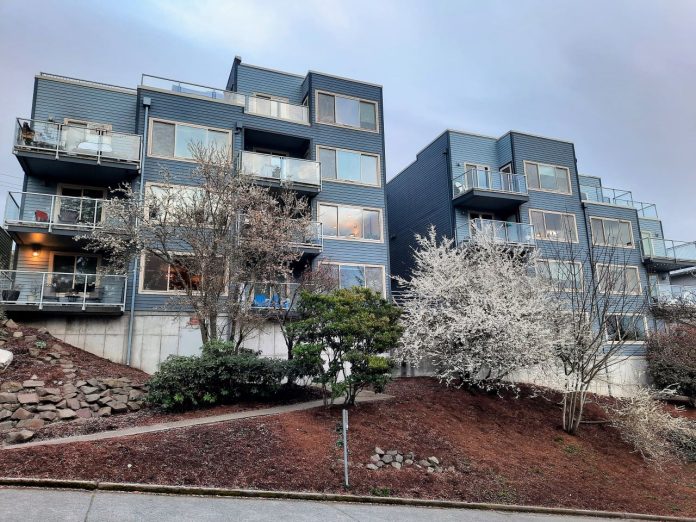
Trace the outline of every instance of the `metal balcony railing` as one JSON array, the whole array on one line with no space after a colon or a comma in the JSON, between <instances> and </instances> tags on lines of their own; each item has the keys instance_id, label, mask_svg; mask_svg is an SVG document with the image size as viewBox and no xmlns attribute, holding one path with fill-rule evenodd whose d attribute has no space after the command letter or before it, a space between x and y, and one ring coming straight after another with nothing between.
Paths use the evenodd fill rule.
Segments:
<instances>
[{"instance_id":1,"label":"metal balcony railing","mask_svg":"<svg viewBox=\"0 0 696 522\"><path fill-rule=\"evenodd\" d=\"M650 294L653 301L658 304L681 304L696 305L696 286L684 286L664 284L652 285Z\"/></svg>"},{"instance_id":2,"label":"metal balcony railing","mask_svg":"<svg viewBox=\"0 0 696 522\"><path fill-rule=\"evenodd\" d=\"M642 249L644 258L655 259L664 259L673 261L692 262L696 265L696 242L691 242L677 241L658 238L643 238L641 241Z\"/></svg>"},{"instance_id":3,"label":"metal balcony railing","mask_svg":"<svg viewBox=\"0 0 696 522\"><path fill-rule=\"evenodd\" d=\"M291 104L287 102L254 96L247 96L246 111L250 114L275 118L296 123L309 124L309 109L307 106Z\"/></svg>"},{"instance_id":4,"label":"metal balcony railing","mask_svg":"<svg viewBox=\"0 0 696 522\"><path fill-rule=\"evenodd\" d=\"M458 227L457 232L457 242L468 241L480 234L493 239L497 242L514 245L521 245L534 247L536 244L534 233L533 225L529 224L476 218L471 220L469 224Z\"/></svg>"},{"instance_id":5,"label":"metal balcony railing","mask_svg":"<svg viewBox=\"0 0 696 522\"><path fill-rule=\"evenodd\" d=\"M297 305L296 293L299 291L299 283L278 283L274 284L268 283L256 283L251 289L251 306L256 309L277 310L289 310Z\"/></svg>"},{"instance_id":6,"label":"metal balcony railing","mask_svg":"<svg viewBox=\"0 0 696 522\"><path fill-rule=\"evenodd\" d=\"M618 206L637 209L639 217L657 219L658 217L655 204L641 202L633 200L632 191L586 185L580 185L580 189L582 200L592 202Z\"/></svg>"},{"instance_id":7,"label":"metal balcony railing","mask_svg":"<svg viewBox=\"0 0 696 522\"><path fill-rule=\"evenodd\" d=\"M46 228L49 232L55 229L76 230L92 230L101 226L105 215L105 209L109 200L25 192L9 192L5 208L5 225L19 225L42 228Z\"/></svg>"},{"instance_id":8,"label":"metal balcony railing","mask_svg":"<svg viewBox=\"0 0 696 522\"><path fill-rule=\"evenodd\" d=\"M305 230L301 231L293 240L293 244L299 247L304 247L317 248L323 251L323 242L322 223L313 221L307 225Z\"/></svg>"},{"instance_id":9,"label":"metal balcony railing","mask_svg":"<svg viewBox=\"0 0 696 522\"><path fill-rule=\"evenodd\" d=\"M12 270L0 270L0 302L7 305L20 305L35 306L39 311L46 306L56 306L74 308L84 310L88 307L118 307L122 312L125 308L125 302L127 283L127 275L90 274Z\"/></svg>"},{"instance_id":10,"label":"metal balcony railing","mask_svg":"<svg viewBox=\"0 0 696 522\"><path fill-rule=\"evenodd\" d=\"M90 123L83 125L64 124L46 121L17 118L15 129L14 152L35 152L55 155L55 159L72 157L86 159L92 159L100 163L104 161L140 165L141 159L141 135L113 132L104 125Z\"/></svg>"},{"instance_id":11,"label":"metal balcony railing","mask_svg":"<svg viewBox=\"0 0 696 522\"><path fill-rule=\"evenodd\" d=\"M143 74L141 80L141 85L180 94L186 94L204 97L240 106L245 106L246 102L244 95L239 93L196 84L189 83L171 79Z\"/></svg>"},{"instance_id":12,"label":"metal balcony railing","mask_svg":"<svg viewBox=\"0 0 696 522\"><path fill-rule=\"evenodd\" d=\"M474 189L523 195L528 195L526 176L518 174L507 173L482 169L471 169L453 179L453 197L457 197L469 191Z\"/></svg>"},{"instance_id":13,"label":"metal balcony railing","mask_svg":"<svg viewBox=\"0 0 696 522\"><path fill-rule=\"evenodd\" d=\"M297 183L321 188L321 168L319 162L301 159L247 151L242 151L239 155L239 168L242 173L256 177L278 181L278 183Z\"/></svg>"}]
</instances>

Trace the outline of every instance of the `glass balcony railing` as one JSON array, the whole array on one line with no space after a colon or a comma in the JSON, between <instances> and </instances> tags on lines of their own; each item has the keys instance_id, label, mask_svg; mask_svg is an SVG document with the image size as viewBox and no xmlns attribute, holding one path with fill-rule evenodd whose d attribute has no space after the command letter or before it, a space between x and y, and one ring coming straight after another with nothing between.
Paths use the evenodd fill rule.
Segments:
<instances>
[{"instance_id":1,"label":"glass balcony railing","mask_svg":"<svg viewBox=\"0 0 696 522\"><path fill-rule=\"evenodd\" d=\"M634 201L631 191L622 190L605 187L601 187L585 185L580 185L580 189L582 200L592 202L618 206L637 209L639 217L657 219L658 217L655 204Z\"/></svg>"},{"instance_id":2,"label":"glass balcony railing","mask_svg":"<svg viewBox=\"0 0 696 522\"><path fill-rule=\"evenodd\" d=\"M267 283L259 283L253 285L251 290L252 308L263 310L289 310L297 304L296 294L299 289L299 283L279 283L275 284Z\"/></svg>"},{"instance_id":3,"label":"glass balcony railing","mask_svg":"<svg viewBox=\"0 0 696 522\"><path fill-rule=\"evenodd\" d=\"M124 311L127 280L126 275L86 274L82 273L43 272L15 270L0 270L0 302L6 305L21 305L34 306L39 310L48 305L80 309L84 310L88 307L117 307Z\"/></svg>"},{"instance_id":4,"label":"glass balcony railing","mask_svg":"<svg viewBox=\"0 0 696 522\"><path fill-rule=\"evenodd\" d=\"M322 222L310 222L304 230L297 234L293 241L294 244L300 247L306 247L323 249L323 245Z\"/></svg>"},{"instance_id":5,"label":"glass balcony railing","mask_svg":"<svg viewBox=\"0 0 696 522\"><path fill-rule=\"evenodd\" d=\"M669 260L676 262L692 262L696 265L696 242L689 242L669 240L657 238L643 238L641 242L644 258Z\"/></svg>"},{"instance_id":6,"label":"glass balcony railing","mask_svg":"<svg viewBox=\"0 0 696 522\"><path fill-rule=\"evenodd\" d=\"M114 132L99 124L73 125L63 124L52 122L18 118L16 121L14 147L15 153L24 151L54 154L56 158L75 157L86 159L95 159L99 164L103 161L118 162L140 165L141 157L141 136L133 134Z\"/></svg>"},{"instance_id":7,"label":"glass balcony railing","mask_svg":"<svg viewBox=\"0 0 696 522\"><path fill-rule=\"evenodd\" d=\"M239 167L242 173L252 176L270 180L275 180L279 183L295 183L321 187L321 175L319 162L307 160L247 151L240 152Z\"/></svg>"},{"instance_id":8,"label":"glass balcony railing","mask_svg":"<svg viewBox=\"0 0 696 522\"><path fill-rule=\"evenodd\" d=\"M659 304L683 304L696 305L696 286L684 286L664 284L658 284L651 287L651 297L653 301Z\"/></svg>"},{"instance_id":9,"label":"glass balcony railing","mask_svg":"<svg viewBox=\"0 0 696 522\"><path fill-rule=\"evenodd\" d=\"M460 226L457 230L457 238L458 242L471 240L474 236L484 235L500 243L532 246L536 245L534 234L533 226L530 224L493 220L476 218L470 221L468 225Z\"/></svg>"},{"instance_id":10,"label":"glass balcony railing","mask_svg":"<svg viewBox=\"0 0 696 522\"><path fill-rule=\"evenodd\" d=\"M240 106L245 106L245 96L239 93L215 88L196 84L188 83L160 77L148 75L142 75L141 85L180 94L186 94L204 97Z\"/></svg>"},{"instance_id":11,"label":"glass balcony railing","mask_svg":"<svg viewBox=\"0 0 696 522\"><path fill-rule=\"evenodd\" d=\"M500 172L494 172L484 169L471 169L454 178L453 183L453 197L457 197L473 189L508 193L524 195L528 194L526 178L524 175Z\"/></svg>"},{"instance_id":12,"label":"glass balcony railing","mask_svg":"<svg viewBox=\"0 0 696 522\"><path fill-rule=\"evenodd\" d=\"M55 229L91 230L100 227L105 216L105 206L108 206L108 200L24 192L9 192L5 208L5 225L21 225L48 229L48 231Z\"/></svg>"},{"instance_id":13,"label":"glass balcony railing","mask_svg":"<svg viewBox=\"0 0 696 522\"><path fill-rule=\"evenodd\" d=\"M307 106L291 104L287 102L254 96L247 96L246 112L250 114L275 118L296 123L309 124L309 109Z\"/></svg>"}]
</instances>

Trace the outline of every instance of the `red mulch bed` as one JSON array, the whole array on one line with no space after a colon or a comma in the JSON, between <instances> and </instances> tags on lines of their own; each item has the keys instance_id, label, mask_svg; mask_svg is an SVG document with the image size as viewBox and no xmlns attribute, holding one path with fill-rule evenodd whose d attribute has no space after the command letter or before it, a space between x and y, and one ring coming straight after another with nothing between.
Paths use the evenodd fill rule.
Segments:
<instances>
[{"instance_id":1,"label":"red mulch bed","mask_svg":"<svg viewBox=\"0 0 696 522\"><path fill-rule=\"evenodd\" d=\"M131 379L134 384L141 384L147 381L150 375L140 370L112 362L65 343L55 338L48 333L40 333L37 329L22 325L15 330L6 329L9 335L6 339L6 343L2 348L11 351L14 356L14 360L8 369L0 374L0 381L24 381L35 375L48 386L56 381L66 382L65 375L58 364L52 365L40 359L32 357L29 353L29 348L35 347L35 342L28 342L25 338L31 336L36 336L38 341L46 342L46 347L41 350L45 353L51 352L54 345L58 343L66 354L61 359L71 359L76 369L77 379L86 378L111 378L126 377ZM25 337L16 339L12 337L12 333L17 330L22 331Z\"/></svg>"},{"instance_id":2,"label":"red mulch bed","mask_svg":"<svg viewBox=\"0 0 696 522\"><path fill-rule=\"evenodd\" d=\"M388 488L393 496L481 501L696 516L696 464L657 469L645 463L622 442L614 429L602 424L583 425L579 437L566 436L559 428L560 411L552 401L524 394L518 399L444 388L429 378L399 379L387 391L397 396L393 400L359 405L350 412L351 493L370 494L373 488ZM342 492L341 450L336 444L340 409L319 409L265 418L251 419L98 442L0 451L0 467L4 476L23 476L267 489ZM454 466L455 471L430 474L416 468L368 470L364 467L376 444L387 450L415 451L419 458L436 455L445 467Z\"/></svg>"}]
</instances>

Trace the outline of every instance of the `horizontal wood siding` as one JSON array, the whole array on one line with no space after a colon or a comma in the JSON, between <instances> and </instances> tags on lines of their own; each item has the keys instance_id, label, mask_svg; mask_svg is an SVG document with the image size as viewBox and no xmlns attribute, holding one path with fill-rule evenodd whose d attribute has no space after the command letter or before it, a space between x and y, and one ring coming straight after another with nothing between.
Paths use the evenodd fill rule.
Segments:
<instances>
[{"instance_id":1,"label":"horizontal wood siding","mask_svg":"<svg viewBox=\"0 0 696 522\"><path fill-rule=\"evenodd\" d=\"M88 86L41 78L37 78L35 86L35 105L32 112L32 118L44 121L51 118L58 123L63 123L64 118L70 118L100 123L111 124L114 132L134 133L136 128L136 95ZM25 114L16 114L20 117Z\"/></svg>"},{"instance_id":2,"label":"horizontal wood siding","mask_svg":"<svg viewBox=\"0 0 696 522\"><path fill-rule=\"evenodd\" d=\"M237 69L237 92L246 94L261 93L286 98L291 104L301 105L304 97L302 87L305 78L297 76L255 67L240 63Z\"/></svg>"}]
</instances>

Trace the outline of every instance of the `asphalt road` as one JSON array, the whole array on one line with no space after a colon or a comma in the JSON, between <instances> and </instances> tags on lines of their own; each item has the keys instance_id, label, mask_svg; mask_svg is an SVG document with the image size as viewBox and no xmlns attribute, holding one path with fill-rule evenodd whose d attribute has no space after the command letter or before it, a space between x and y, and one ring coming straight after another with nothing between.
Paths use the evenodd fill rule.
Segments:
<instances>
[{"instance_id":1,"label":"asphalt road","mask_svg":"<svg viewBox=\"0 0 696 522\"><path fill-rule=\"evenodd\" d=\"M0 489L0 521L5 522L65 522L110 521L119 522L142 521L282 521L396 521L403 522L427 520L431 521L538 522L561 520L570 522L581 521L598 521L598 518L573 517L473 510L428 508L305 501L199 497L144 494L37 489L9 489Z\"/></svg>"}]
</instances>

